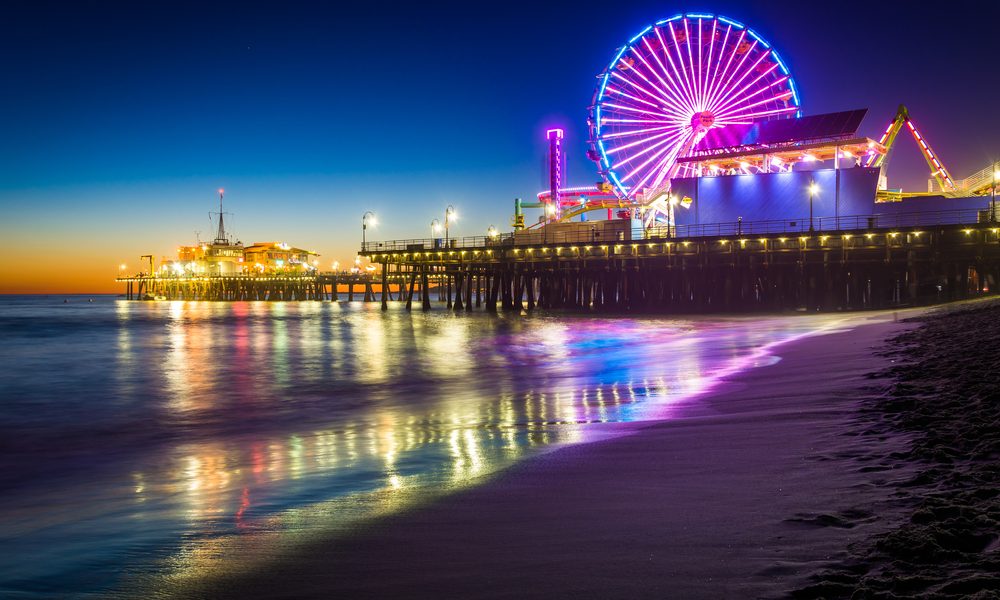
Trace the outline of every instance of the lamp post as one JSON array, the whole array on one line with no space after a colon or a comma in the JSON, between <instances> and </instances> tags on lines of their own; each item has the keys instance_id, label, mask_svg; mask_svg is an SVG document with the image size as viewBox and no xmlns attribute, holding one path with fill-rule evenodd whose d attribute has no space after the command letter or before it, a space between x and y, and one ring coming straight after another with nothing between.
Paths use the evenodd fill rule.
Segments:
<instances>
[{"instance_id":1,"label":"lamp post","mask_svg":"<svg viewBox=\"0 0 1000 600\"><path fill-rule=\"evenodd\" d=\"M439 240L438 235L441 231L442 227L440 221L436 218L431 221L430 225L432 234L432 246L437 248L439 244L438 241Z\"/></svg>"},{"instance_id":2,"label":"lamp post","mask_svg":"<svg viewBox=\"0 0 1000 600\"><path fill-rule=\"evenodd\" d=\"M444 224L445 232L445 246L448 247L449 245L449 228L450 222L457 219L457 215L455 210L452 205L448 205L445 211L445 220Z\"/></svg>"},{"instance_id":3,"label":"lamp post","mask_svg":"<svg viewBox=\"0 0 1000 600\"><path fill-rule=\"evenodd\" d=\"M810 212L809 219L809 231L814 232L813 210L813 206L814 196L818 193L819 189L818 185L813 181L808 185L809 201L809 208Z\"/></svg>"},{"instance_id":4,"label":"lamp post","mask_svg":"<svg viewBox=\"0 0 1000 600\"><path fill-rule=\"evenodd\" d=\"M377 225L377 221L375 215L372 211L368 211L364 213L362 218L363 234L363 240L362 249L365 250L366 238L366 231L369 224L373 226Z\"/></svg>"}]
</instances>

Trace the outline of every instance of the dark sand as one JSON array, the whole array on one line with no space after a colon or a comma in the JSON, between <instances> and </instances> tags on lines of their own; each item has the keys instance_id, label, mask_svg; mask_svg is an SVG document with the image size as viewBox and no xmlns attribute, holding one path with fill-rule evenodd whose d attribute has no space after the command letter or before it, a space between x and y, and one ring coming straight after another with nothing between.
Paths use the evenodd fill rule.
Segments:
<instances>
[{"instance_id":1,"label":"dark sand","mask_svg":"<svg viewBox=\"0 0 1000 600\"><path fill-rule=\"evenodd\" d=\"M857 430L860 435L906 437L912 441L902 452L874 452L858 458L874 465L916 464L913 475L890 486L894 497L909 508L891 529L852 547L849 559L813 578L813 584L796 591L795 598L1000 598L1000 382L1000 302L990 301L961 304L918 319L923 325L892 340L884 354L896 363L873 378L879 391L861 413Z\"/></svg>"}]
</instances>

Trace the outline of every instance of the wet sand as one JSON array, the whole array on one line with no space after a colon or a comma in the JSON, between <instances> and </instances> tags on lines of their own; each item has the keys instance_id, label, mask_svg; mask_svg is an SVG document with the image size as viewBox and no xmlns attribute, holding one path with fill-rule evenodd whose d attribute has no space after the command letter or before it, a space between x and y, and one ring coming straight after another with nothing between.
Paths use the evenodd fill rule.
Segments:
<instances>
[{"instance_id":1,"label":"wet sand","mask_svg":"<svg viewBox=\"0 0 1000 600\"><path fill-rule=\"evenodd\" d=\"M525 597L666 598L777 596L807 585L816 572L832 569L849 559L848 550L893 526L907 508L892 496L892 483L914 476L908 468L875 468L857 457L902 452L906 438L889 435L852 436L871 372L891 366L893 358L875 353L887 338L917 325L893 322L892 315L858 316L852 330L795 341L775 349L782 361L734 375L721 388L691 402L676 420L636 425L630 435L561 449L519 464L479 486L407 512L381 519L350 535L276 552L268 564L225 567L215 576L160 592L171 597L286 598L328 597L373 598L454 597L473 598Z\"/></svg>"}]
</instances>

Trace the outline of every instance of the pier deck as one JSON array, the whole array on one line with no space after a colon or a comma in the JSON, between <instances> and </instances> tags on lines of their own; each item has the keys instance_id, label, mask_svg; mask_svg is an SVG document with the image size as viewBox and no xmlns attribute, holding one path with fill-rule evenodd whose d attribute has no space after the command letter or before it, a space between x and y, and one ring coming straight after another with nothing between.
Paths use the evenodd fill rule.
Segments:
<instances>
[{"instance_id":1,"label":"pier deck","mask_svg":"<svg viewBox=\"0 0 1000 600\"><path fill-rule=\"evenodd\" d=\"M810 310L873 309L959 299L992 292L1000 279L1000 226L983 210L841 217L803 220L695 225L631 232L632 239L599 240L586 231L572 239L522 245L514 235L438 240L433 239L366 242L360 254L381 265L383 278L407 281L401 300L410 308L415 296L425 309L432 307L427 289L427 280L442 279L447 306L461 311L483 306L488 310L531 310L536 307L618 311L690 312L805 309Z\"/></svg>"}]
</instances>

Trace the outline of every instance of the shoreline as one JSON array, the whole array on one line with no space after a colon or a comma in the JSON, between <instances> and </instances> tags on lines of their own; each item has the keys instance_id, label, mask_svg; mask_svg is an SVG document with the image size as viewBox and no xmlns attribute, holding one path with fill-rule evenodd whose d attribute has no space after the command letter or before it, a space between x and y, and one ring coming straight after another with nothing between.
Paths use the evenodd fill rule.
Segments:
<instances>
[{"instance_id":1,"label":"shoreline","mask_svg":"<svg viewBox=\"0 0 1000 600\"><path fill-rule=\"evenodd\" d=\"M782 360L728 376L723 385L688 404L676 419L643 424L627 435L559 449L518 464L480 485L373 523L346 537L284 550L251 576L221 567L212 577L160 592L169 597L317 597L340 593L348 597L414 597L429 594L481 598L504 596L512 590L533 597L720 597L773 596L805 584L810 575L845 558L844 548L885 528L885 490L875 484L884 475L864 469L848 469L823 455L852 452L855 446L843 435L860 405L857 390L867 385L865 376L889 360L872 352L889 336L913 327L881 314L860 314L848 330L811 336L784 344L772 352Z\"/></svg>"}]
</instances>

